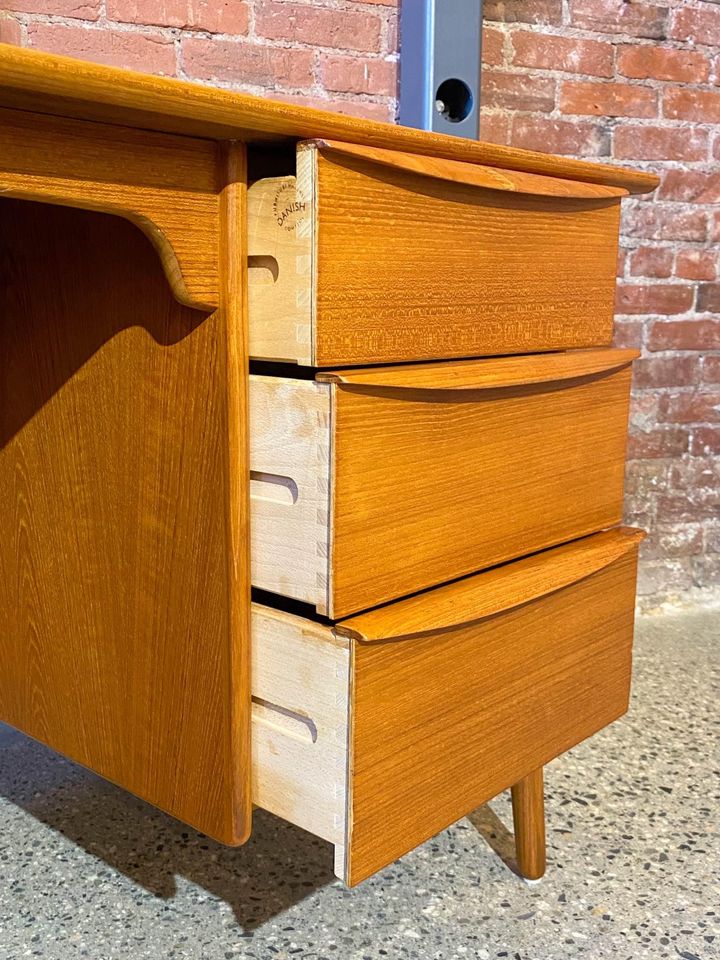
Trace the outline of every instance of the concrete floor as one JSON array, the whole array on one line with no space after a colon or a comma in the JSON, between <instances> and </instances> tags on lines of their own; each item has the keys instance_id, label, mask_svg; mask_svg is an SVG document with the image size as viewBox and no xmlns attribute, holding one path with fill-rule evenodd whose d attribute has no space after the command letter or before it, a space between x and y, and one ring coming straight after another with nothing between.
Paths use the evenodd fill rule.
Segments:
<instances>
[{"instance_id":1,"label":"concrete floor","mask_svg":"<svg viewBox=\"0 0 720 960\"><path fill-rule=\"evenodd\" d=\"M504 795L351 892L332 877L330 846L268 815L257 814L252 842L237 851L225 849L12 731L0 727L0 960L89 957L93 960L229 960L238 956L263 960L374 960L378 958L552 960L583 958L703 960L720 956L720 854L716 832L719 811L717 670L720 647L720 611L697 611L642 618L639 622L633 704L627 717L550 765L546 770L549 866L545 880L529 885L512 872L512 841L502 824L511 822L508 798Z\"/></svg>"}]
</instances>

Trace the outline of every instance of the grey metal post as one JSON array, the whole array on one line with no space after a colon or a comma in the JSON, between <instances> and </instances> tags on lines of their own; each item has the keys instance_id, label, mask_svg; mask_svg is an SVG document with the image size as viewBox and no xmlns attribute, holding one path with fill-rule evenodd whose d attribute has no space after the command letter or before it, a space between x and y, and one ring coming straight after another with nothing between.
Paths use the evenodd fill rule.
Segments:
<instances>
[{"instance_id":1,"label":"grey metal post","mask_svg":"<svg viewBox=\"0 0 720 960\"><path fill-rule=\"evenodd\" d=\"M482 0L402 0L400 15L400 124L475 139L479 137L479 121L482 21Z\"/></svg>"}]
</instances>

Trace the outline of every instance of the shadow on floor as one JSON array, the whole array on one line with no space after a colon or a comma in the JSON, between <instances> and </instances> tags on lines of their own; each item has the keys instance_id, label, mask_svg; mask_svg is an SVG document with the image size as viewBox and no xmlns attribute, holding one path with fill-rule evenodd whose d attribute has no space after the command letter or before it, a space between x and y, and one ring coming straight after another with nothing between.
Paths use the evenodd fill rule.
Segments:
<instances>
[{"instance_id":1,"label":"shadow on floor","mask_svg":"<svg viewBox=\"0 0 720 960\"><path fill-rule=\"evenodd\" d=\"M183 877L226 902L231 908L239 924L249 932L301 901L316 890L333 882L333 846L263 811L255 810L251 840L241 848L228 848L214 841L12 729L0 724L0 806L4 799L61 834L116 871L120 871L156 897L170 899L177 893L177 878Z\"/></svg>"}]
</instances>

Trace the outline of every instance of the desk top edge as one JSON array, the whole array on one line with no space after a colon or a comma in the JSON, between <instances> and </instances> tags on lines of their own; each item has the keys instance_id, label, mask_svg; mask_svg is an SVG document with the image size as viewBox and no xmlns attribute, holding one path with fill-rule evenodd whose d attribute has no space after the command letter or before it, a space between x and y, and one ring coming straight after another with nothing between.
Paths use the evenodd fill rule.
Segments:
<instances>
[{"instance_id":1,"label":"desk top edge","mask_svg":"<svg viewBox=\"0 0 720 960\"><path fill-rule=\"evenodd\" d=\"M0 44L0 106L216 140L241 140L254 143L322 137L348 142L556 177L621 187L632 193L646 193L659 183L655 174L417 130L378 121L366 120L170 78L160 77Z\"/></svg>"}]
</instances>

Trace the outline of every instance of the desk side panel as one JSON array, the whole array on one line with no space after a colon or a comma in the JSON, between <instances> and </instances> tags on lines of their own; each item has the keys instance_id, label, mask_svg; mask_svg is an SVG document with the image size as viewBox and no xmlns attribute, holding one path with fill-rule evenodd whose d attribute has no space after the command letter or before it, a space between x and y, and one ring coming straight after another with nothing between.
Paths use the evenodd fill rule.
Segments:
<instances>
[{"instance_id":1,"label":"desk side panel","mask_svg":"<svg viewBox=\"0 0 720 960\"><path fill-rule=\"evenodd\" d=\"M228 325L223 310L203 314L174 300L155 250L136 226L115 216L5 198L0 203L0 510L0 718L184 821L227 843L243 841L249 819L248 756L239 751L247 724L246 665L238 650L248 641L241 629L247 606L240 578L229 575L228 548L240 528L230 514L243 447L233 453L229 440Z\"/></svg>"}]
</instances>

